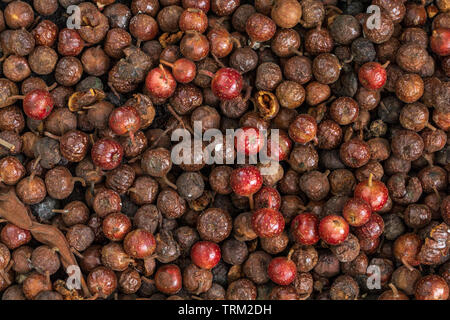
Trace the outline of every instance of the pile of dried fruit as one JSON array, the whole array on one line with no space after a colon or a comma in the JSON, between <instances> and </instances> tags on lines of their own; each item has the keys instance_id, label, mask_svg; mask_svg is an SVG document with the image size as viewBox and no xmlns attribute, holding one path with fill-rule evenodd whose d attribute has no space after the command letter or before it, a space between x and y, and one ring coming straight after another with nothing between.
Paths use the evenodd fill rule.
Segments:
<instances>
[{"instance_id":1,"label":"pile of dried fruit","mask_svg":"<svg viewBox=\"0 0 450 320\"><path fill-rule=\"evenodd\" d=\"M243 300L266 299L321 299L344 300L364 299L429 300L448 299L450 280L450 151L448 142L450 122L450 0L370 0L356 1L317 0L95 0L3 0L0 4L0 45L1 49L0 114L0 292L3 300L114 299L222 299ZM188 161L176 164L172 158L180 143L170 138L177 128L192 137L199 122L202 134L213 128L225 139L214 148L226 164L211 163L202 153L184 156ZM266 149L272 163L251 164L250 159ZM226 129L239 129L232 146L226 141ZM238 158L248 159L247 164L236 164Z\"/></svg>"}]
</instances>

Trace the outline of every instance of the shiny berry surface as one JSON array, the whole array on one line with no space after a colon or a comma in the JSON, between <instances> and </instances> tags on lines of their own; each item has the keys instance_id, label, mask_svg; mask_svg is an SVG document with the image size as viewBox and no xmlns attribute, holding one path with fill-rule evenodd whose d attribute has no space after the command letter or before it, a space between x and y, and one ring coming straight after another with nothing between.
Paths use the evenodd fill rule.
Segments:
<instances>
[{"instance_id":1,"label":"shiny berry surface","mask_svg":"<svg viewBox=\"0 0 450 320\"><path fill-rule=\"evenodd\" d=\"M364 200L360 198L350 198L346 203L344 207L342 212L343 216L350 226L357 227L362 226L368 222L370 218L372 213L372 209L370 205Z\"/></svg>"},{"instance_id":2,"label":"shiny berry surface","mask_svg":"<svg viewBox=\"0 0 450 320\"><path fill-rule=\"evenodd\" d=\"M349 231L349 226L345 219L340 216L334 215L328 215L321 220L319 226L319 234L321 239L330 245L338 245L343 242L347 238Z\"/></svg>"},{"instance_id":3,"label":"shiny berry surface","mask_svg":"<svg viewBox=\"0 0 450 320\"><path fill-rule=\"evenodd\" d=\"M258 168L254 166L247 166L235 169L231 174L230 179L230 185L233 191L237 194L241 196L248 196L252 195L258 191L262 186L263 180L260 172Z\"/></svg>"},{"instance_id":4,"label":"shiny berry surface","mask_svg":"<svg viewBox=\"0 0 450 320\"><path fill-rule=\"evenodd\" d=\"M355 232L358 238L370 238L372 239L380 237L382 235L384 228L384 223L383 218L379 215L375 213L370 216L370 217L369 221L367 223L362 226L355 229Z\"/></svg>"},{"instance_id":5,"label":"shiny berry surface","mask_svg":"<svg viewBox=\"0 0 450 320\"><path fill-rule=\"evenodd\" d=\"M265 139L263 133L259 129L252 127L244 127L239 129L235 135L235 146L238 153L244 154L248 156L255 155L262 149L265 143Z\"/></svg>"},{"instance_id":6,"label":"shiny berry surface","mask_svg":"<svg viewBox=\"0 0 450 320\"><path fill-rule=\"evenodd\" d=\"M11 250L19 247L31 241L31 235L30 231L21 228L11 223L7 223L2 229L0 234L0 238L1 242L5 244Z\"/></svg>"},{"instance_id":7,"label":"shiny berry surface","mask_svg":"<svg viewBox=\"0 0 450 320\"><path fill-rule=\"evenodd\" d=\"M430 39L430 46L433 52L441 56L446 56L450 55L450 28L436 28L432 33L432 35Z\"/></svg>"},{"instance_id":8,"label":"shiny berry surface","mask_svg":"<svg viewBox=\"0 0 450 320\"><path fill-rule=\"evenodd\" d=\"M279 210L281 206L281 197L279 193L275 188L267 186L263 186L255 195L254 197L255 209L266 208L274 209L275 210Z\"/></svg>"},{"instance_id":9,"label":"shiny berry surface","mask_svg":"<svg viewBox=\"0 0 450 320\"><path fill-rule=\"evenodd\" d=\"M314 214L310 213L301 213L294 218L291 223L290 231L292 236L294 240L303 245L313 245L319 241L319 220Z\"/></svg>"},{"instance_id":10,"label":"shiny berry surface","mask_svg":"<svg viewBox=\"0 0 450 320\"><path fill-rule=\"evenodd\" d=\"M289 136L293 141L297 143L304 144L312 140L316 137L317 129L317 123L315 119L311 116L306 114L298 115L290 125L288 131L289 129Z\"/></svg>"},{"instance_id":11,"label":"shiny berry surface","mask_svg":"<svg viewBox=\"0 0 450 320\"><path fill-rule=\"evenodd\" d=\"M194 62L188 59L184 58L180 58L173 63L172 71L173 75L177 82L184 83L188 83L195 79L196 73L196 66Z\"/></svg>"},{"instance_id":12,"label":"shiny berry surface","mask_svg":"<svg viewBox=\"0 0 450 320\"><path fill-rule=\"evenodd\" d=\"M417 282L415 292L415 298L418 300L447 300L449 296L449 287L447 282L441 277L437 275L427 275L422 278Z\"/></svg>"},{"instance_id":13,"label":"shiny berry surface","mask_svg":"<svg viewBox=\"0 0 450 320\"><path fill-rule=\"evenodd\" d=\"M109 125L115 134L119 135L123 135L128 134L133 135L140 128L141 124L141 120L140 116L138 112L135 107L129 106L123 106L113 110L110 115L109 120Z\"/></svg>"},{"instance_id":14,"label":"shiny berry surface","mask_svg":"<svg viewBox=\"0 0 450 320\"><path fill-rule=\"evenodd\" d=\"M220 68L215 74L212 80L211 84L211 88L213 92L219 99L224 100L230 100L236 98L240 93L242 89L243 85L243 79L241 74L236 70L232 68Z\"/></svg>"},{"instance_id":15,"label":"shiny berry surface","mask_svg":"<svg viewBox=\"0 0 450 320\"><path fill-rule=\"evenodd\" d=\"M121 145L116 141L108 138L104 138L95 142L91 150L91 157L94 164L104 170L110 170L114 169L119 166L122 160L123 154L123 149Z\"/></svg>"},{"instance_id":16,"label":"shiny berry surface","mask_svg":"<svg viewBox=\"0 0 450 320\"><path fill-rule=\"evenodd\" d=\"M211 269L215 267L219 262L221 258L221 252L220 248L216 243L208 241L198 241L192 246L190 255L192 262L196 265L201 268L207 269Z\"/></svg>"},{"instance_id":17,"label":"shiny berry surface","mask_svg":"<svg viewBox=\"0 0 450 320\"><path fill-rule=\"evenodd\" d=\"M255 232L259 237L264 238L269 238L274 237L279 235L283 232L285 225L284 217L279 211L267 208L263 208L254 211L252 215L251 222L252 227Z\"/></svg>"},{"instance_id":18,"label":"shiny berry surface","mask_svg":"<svg viewBox=\"0 0 450 320\"><path fill-rule=\"evenodd\" d=\"M164 99L172 96L176 88L176 82L171 72L166 68L162 66L152 69L147 75L145 81L145 85L150 94L158 98Z\"/></svg>"},{"instance_id":19,"label":"shiny berry surface","mask_svg":"<svg viewBox=\"0 0 450 320\"><path fill-rule=\"evenodd\" d=\"M135 258L142 259L147 258L153 254L156 248L156 241L154 236L149 232L143 229L135 229L126 235L123 244L125 250L130 256Z\"/></svg>"},{"instance_id":20,"label":"shiny berry surface","mask_svg":"<svg viewBox=\"0 0 450 320\"><path fill-rule=\"evenodd\" d=\"M278 139L274 139L272 135L267 140L267 156L275 161L282 161L288 159L293 146L293 142L285 132L279 131Z\"/></svg>"},{"instance_id":21,"label":"shiny berry surface","mask_svg":"<svg viewBox=\"0 0 450 320\"><path fill-rule=\"evenodd\" d=\"M35 89L26 95L23 101L23 109L26 115L30 118L36 120L42 120L46 118L50 114L53 109L54 105L54 101L51 94L45 90Z\"/></svg>"},{"instance_id":22,"label":"shiny berry surface","mask_svg":"<svg viewBox=\"0 0 450 320\"><path fill-rule=\"evenodd\" d=\"M297 269L295 263L291 260L285 257L277 257L273 259L269 264L267 272L269 277L274 283L285 286L289 285L293 282L295 278L297 273Z\"/></svg>"},{"instance_id":23,"label":"shiny berry surface","mask_svg":"<svg viewBox=\"0 0 450 320\"><path fill-rule=\"evenodd\" d=\"M114 241L118 241L123 240L127 233L131 230L132 226L130 219L125 215L121 213L110 213L103 221L102 226L102 230L104 234L109 240Z\"/></svg>"},{"instance_id":24,"label":"shiny berry surface","mask_svg":"<svg viewBox=\"0 0 450 320\"><path fill-rule=\"evenodd\" d=\"M364 200L369 203L373 211L377 211L381 210L386 203L388 199L389 193L387 188L383 182L376 180L369 179L365 181L360 182L356 187L354 191L354 195L356 198L360 198Z\"/></svg>"},{"instance_id":25,"label":"shiny berry surface","mask_svg":"<svg viewBox=\"0 0 450 320\"><path fill-rule=\"evenodd\" d=\"M154 281L157 289L163 293L171 295L176 293L181 290L182 286L182 277L180 269L177 265L171 264L166 264L159 267L156 273Z\"/></svg>"},{"instance_id":26,"label":"shiny berry surface","mask_svg":"<svg viewBox=\"0 0 450 320\"><path fill-rule=\"evenodd\" d=\"M360 83L366 88L370 90L376 90L380 89L385 85L387 78L387 73L385 69L381 64L374 62L368 62L362 66L359 70L358 75Z\"/></svg>"}]
</instances>

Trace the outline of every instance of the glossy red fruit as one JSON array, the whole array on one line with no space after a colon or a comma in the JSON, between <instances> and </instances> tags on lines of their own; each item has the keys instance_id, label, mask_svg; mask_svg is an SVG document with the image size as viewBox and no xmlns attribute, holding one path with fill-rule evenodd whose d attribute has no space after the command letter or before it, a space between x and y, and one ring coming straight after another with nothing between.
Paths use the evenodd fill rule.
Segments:
<instances>
[{"instance_id":1,"label":"glossy red fruit","mask_svg":"<svg viewBox=\"0 0 450 320\"><path fill-rule=\"evenodd\" d=\"M182 277L180 269L177 265L173 264L165 264L158 269L155 275L154 279L156 288L161 292L165 294L172 295L176 293L181 290L182 286Z\"/></svg>"},{"instance_id":2,"label":"glossy red fruit","mask_svg":"<svg viewBox=\"0 0 450 320\"><path fill-rule=\"evenodd\" d=\"M106 138L102 138L94 143L91 150L91 157L94 164L104 170L110 170L114 169L119 166L122 160L123 154L123 149L121 145L116 141L112 139Z\"/></svg>"},{"instance_id":3,"label":"glossy red fruit","mask_svg":"<svg viewBox=\"0 0 450 320\"><path fill-rule=\"evenodd\" d=\"M115 109L111 113L109 119L109 126L114 133L118 135L124 135L129 134L132 141L134 141L134 133L140 129L141 123L141 119L139 114L135 107L131 106L123 106Z\"/></svg>"},{"instance_id":4,"label":"glossy red fruit","mask_svg":"<svg viewBox=\"0 0 450 320\"><path fill-rule=\"evenodd\" d=\"M385 84L387 79L387 73L384 66L376 62L369 62L360 67L358 74L360 83L366 88L370 90L378 90L382 88Z\"/></svg>"},{"instance_id":5,"label":"glossy red fruit","mask_svg":"<svg viewBox=\"0 0 450 320\"><path fill-rule=\"evenodd\" d=\"M258 154L263 147L265 143L265 139L263 133L259 129L252 127L245 127L238 129L235 135L235 147L237 152L249 156Z\"/></svg>"},{"instance_id":6,"label":"glossy red fruit","mask_svg":"<svg viewBox=\"0 0 450 320\"><path fill-rule=\"evenodd\" d=\"M172 63L161 60L159 61L162 63L172 68L172 72L173 76L177 82L182 83L188 83L194 80L195 77L197 72L196 71L196 66L194 62L188 59L184 58L181 58Z\"/></svg>"},{"instance_id":7,"label":"glossy red fruit","mask_svg":"<svg viewBox=\"0 0 450 320\"><path fill-rule=\"evenodd\" d=\"M45 90L35 89L25 95L23 102L23 109L26 115L30 118L36 120L42 120L46 118L50 114L53 109L54 105L54 101L51 94Z\"/></svg>"},{"instance_id":8,"label":"glossy red fruit","mask_svg":"<svg viewBox=\"0 0 450 320\"><path fill-rule=\"evenodd\" d=\"M269 238L274 237L279 235L283 232L285 225L284 217L279 211L271 209L265 208L264 208L253 211L251 222L252 228L257 235L262 238Z\"/></svg>"},{"instance_id":9,"label":"glossy red fruit","mask_svg":"<svg viewBox=\"0 0 450 320\"><path fill-rule=\"evenodd\" d=\"M163 99L170 98L168 97L172 96L176 88L176 82L174 77L170 71L166 68L161 65L153 69L148 73L145 82L146 87L152 96Z\"/></svg>"},{"instance_id":10,"label":"glossy red fruit","mask_svg":"<svg viewBox=\"0 0 450 320\"><path fill-rule=\"evenodd\" d=\"M311 116L307 114L301 114L294 119L289 126L288 132L290 137L294 142L298 143L303 144L307 143L311 141L316 137L317 129L317 124L316 119Z\"/></svg>"},{"instance_id":11,"label":"glossy red fruit","mask_svg":"<svg viewBox=\"0 0 450 320\"><path fill-rule=\"evenodd\" d=\"M355 233L357 237L361 239L364 238L369 238L373 239L377 238L381 236L384 230L384 222L381 216L375 213L370 216L370 217L369 221L365 224L362 226L355 229Z\"/></svg>"},{"instance_id":12,"label":"glossy red fruit","mask_svg":"<svg viewBox=\"0 0 450 320\"><path fill-rule=\"evenodd\" d=\"M288 159L293 146L293 142L285 132L280 131L278 137L278 141L274 140L272 134L267 140L267 156L271 159L275 161L282 161Z\"/></svg>"},{"instance_id":13,"label":"glossy red fruit","mask_svg":"<svg viewBox=\"0 0 450 320\"><path fill-rule=\"evenodd\" d=\"M135 229L127 234L124 240L123 245L125 251L132 257L140 259L144 259L150 257L154 252L156 248L156 241L154 236L149 232L143 229Z\"/></svg>"},{"instance_id":14,"label":"glossy red fruit","mask_svg":"<svg viewBox=\"0 0 450 320\"><path fill-rule=\"evenodd\" d=\"M365 181L360 182L356 187L354 191L354 197L362 199L369 203L373 211L377 211L381 210L386 203L387 202L389 193L387 188L383 182L377 180L373 180L373 176L374 175L370 174L369 179Z\"/></svg>"},{"instance_id":15,"label":"glossy red fruit","mask_svg":"<svg viewBox=\"0 0 450 320\"><path fill-rule=\"evenodd\" d=\"M368 222L371 216L372 212L371 206L364 200L360 198L350 198L346 203L344 207L342 212L343 216L350 226L356 227L360 227Z\"/></svg>"},{"instance_id":16,"label":"glossy red fruit","mask_svg":"<svg viewBox=\"0 0 450 320\"><path fill-rule=\"evenodd\" d=\"M266 208L274 209L275 210L279 210L281 206L281 197L279 193L275 188L268 186L263 186L255 195L254 197L255 209Z\"/></svg>"},{"instance_id":17,"label":"glossy red fruit","mask_svg":"<svg viewBox=\"0 0 450 320\"><path fill-rule=\"evenodd\" d=\"M295 241L303 245L313 245L319 241L319 220L314 214L310 213L301 213L295 217L292 221L290 230L291 234Z\"/></svg>"},{"instance_id":18,"label":"glossy red fruit","mask_svg":"<svg viewBox=\"0 0 450 320\"><path fill-rule=\"evenodd\" d=\"M321 220L319 226L319 234L321 239L330 245L337 245L345 241L348 235L349 231L349 226L345 219L340 216L334 215L328 215Z\"/></svg>"},{"instance_id":19,"label":"glossy red fruit","mask_svg":"<svg viewBox=\"0 0 450 320\"><path fill-rule=\"evenodd\" d=\"M124 214L116 212L118 213L112 213L106 216L103 220L102 225L102 229L103 233L109 240L114 241L120 241L124 239L126 235L131 231L132 225L130 219Z\"/></svg>"},{"instance_id":20,"label":"glossy red fruit","mask_svg":"<svg viewBox=\"0 0 450 320\"><path fill-rule=\"evenodd\" d=\"M21 228L11 223L7 223L2 229L0 235L0 239L2 243L3 243L11 250L15 249L31 241L31 235L30 231Z\"/></svg>"},{"instance_id":21,"label":"glossy red fruit","mask_svg":"<svg viewBox=\"0 0 450 320\"><path fill-rule=\"evenodd\" d=\"M236 169L232 171L230 178L230 185L232 189L237 195L244 196L250 196L256 193L262 186L263 181L262 176L258 168L254 166L245 166Z\"/></svg>"},{"instance_id":22,"label":"glossy red fruit","mask_svg":"<svg viewBox=\"0 0 450 320\"><path fill-rule=\"evenodd\" d=\"M269 278L276 284L285 286L289 285L293 282L295 278L297 273L297 269L295 263L291 260L285 257L277 257L272 259L269 265L267 270Z\"/></svg>"},{"instance_id":23,"label":"glossy red fruit","mask_svg":"<svg viewBox=\"0 0 450 320\"><path fill-rule=\"evenodd\" d=\"M221 68L215 73L211 83L211 88L213 92L219 99L224 100L231 100L239 96L243 86L243 79L241 74L236 70L232 68Z\"/></svg>"},{"instance_id":24,"label":"glossy red fruit","mask_svg":"<svg viewBox=\"0 0 450 320\"><path fill-rule=\"evenodd\" d=\"M192 262L199 267L205 269L211 269L215 267L219 262L221 258L221 252L220 248L216 243L209 241L198 241L192 246L190 254Z\"/></svg>"},{"instance_id":25,"label":"glossy red fruit","mask_svg":"<svg viewBox=\"0 0 450 320\"><path fill-rule=\"evenodd\" d=\"M441 27L434 30L430 39L430 46L433 52L441 56L446 56L450 55L450 28L445 28Z\"/></svg>"}]
</instances>

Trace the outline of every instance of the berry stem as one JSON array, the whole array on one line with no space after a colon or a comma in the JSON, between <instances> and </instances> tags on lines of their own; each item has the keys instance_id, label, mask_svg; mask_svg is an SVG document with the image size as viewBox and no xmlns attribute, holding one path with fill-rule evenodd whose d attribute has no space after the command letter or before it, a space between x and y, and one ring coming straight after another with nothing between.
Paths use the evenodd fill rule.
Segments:
<instances>
[{"instance_id":1,"label":"berry stem","mask_svg":"<svg viewBox=\"0 0 450 320\"><path fill-rule=\"evenodd\" d=\"M254 203L253 194L252 194L248 196L250 208L250 210L253 210L254 208Z\"/></svg>"},{"instance_id":2,"label":"berry stem","mask_svg":"<svg viewBox=\"0 0 450 320\"><path fill-rule=\"evenodd\" d=\"M198 73L206 76L212 78L214 78L215 75L211 71L203 69L201 70L199 70Z\"/></svg>"},{"instance_id":3,"label":"berry stem","mask_svg":"<svg viewBox=\"0 0 450 320\"><path fill-rule=\"evenodd\" d=\"M70 211L66 209L52 209L51 211L54 213L63 213L61 214L67 213Z\"/></svg>"},{"instance_id":4,"label":"berry stem","mask_svg":"<svg viewBox=\"0 0 450 320\"><path fill-rule=\"evenodd\" d=\"M399 293L398 294L398 290L394 284L390 283L389 284L388 286L391 288L392 291L394 296L397 297L398 297Z\"/></svg>"},{"instance_id":5,"label":"berry stem","mask_svg":"<svg viewBox=\"0 0 450 320\"><path fill-rule=\"evenodd\" d=\"M171 68L173 68L174 64L169 62L165 60L160 59L160 63Z\"/></svg>"},{"instance_id":6,"label":"berry stem","mask_svg":"<svg viewBox=\"0 0 450 320\"><path fill-rule=\"evenodd\" d=\"M177 186L170 181L167 177L166 175L162 177L164 182L169 186L174 189L177 190Z\"/></svg>"},{"instance_id":7,"label":"berry stem","mask_svg":"<svg viewBox=\"0 0 450 320\"><path fill-rule=\"evenodd\" d=\"M370 187L372 187L373 183L372 184L373 177L373 173L371 173L369 174L368 185Z\"/></svg>"},{"instance_id":8,"label":"berry stem","mask_svg":"<svg viewBox=\"0 0 450 320\"><path fill-rule=\"evenodd\" d=\"M84 188L85 186L86 188L86 183L84 179L80 177L73 177L72 179L73 183L78 182L80 182Z\"/></svg>"},{"instance_id":9,"label":"berry stem","mask_svg":"<svg viewBox=\"0 0 450 320\"><path fill-rule=\"evenodd\" d=\"M13 152L15 149L15 145L12 144L5 140L0 138L0 145L4 146L5 148L9 149L10 152Z\"/></svg>"},{"instance_id":10,"label":"berry stem","mask_svg":"<svg viewBox=\"0 0 450 320\"><path fill-rule=\"evenodd\" d=\"M390 61L385 62L383 65L380 66L384 69L386 69L390 63Z\"/></svg>"}]
</instances>

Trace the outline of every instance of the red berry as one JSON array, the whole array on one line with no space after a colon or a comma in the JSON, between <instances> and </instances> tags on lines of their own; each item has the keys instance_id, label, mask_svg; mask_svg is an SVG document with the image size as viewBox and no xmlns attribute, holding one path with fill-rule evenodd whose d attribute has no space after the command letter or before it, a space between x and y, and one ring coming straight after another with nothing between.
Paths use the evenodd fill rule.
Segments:
<instances>
[{"instance_id":1,"label":"red berry","mask_svg":"<svg viewBox=\"0 0 450 320\"><path fill-rule=\"evenodd\" d=\"M149 232L143 229L135 229L126 235L123 243L124 251L132 257L140 259L144 259L147 258L153 254L156 248L156 241L154 236Z\"/></svg>"},{"instance_id":2,"label":"red berry","mask_svg":"<svg viewBox=\"0 0 450 320\"><path fill-rule=\"evenodd\" d=\"M161 292L165 294L172 295L176 293L181 290L182 286L182 277L181 272L178 266L174 264L167 264L160 267L157 271L154 279L156 288Z\"/></svg>"},{"instance_id":3,"label":"red berry","mask_svg":"<svg viewBox=\"0 0 450 320\"><path fill-rule=\"evenodd\" d=\"M131 138L133 142L134 137L134 133L140 129L141 123L141 119L139 114L137 110L132 106L123 106L113 110L110 115L109 120L109 125L112 130L115 134L120 135L130 134Z\"/></svg>"},{"instance_id":4,"label":"red berry","mask_svg":"<svg viewBox=\"0 0 450 320\"><path fill-rule=\"evenodd\" d=\"M255 209L266 208L274 209L275 210L279 210L281 206L281 197L279 193L275 188L267 186L264 186L255 194L254 199L255 205Z\"/></svg>"},{"instance_id":5,"label":"red berry","mask_svg":"<svg viewBox=\"0 0 450 320\"><path fill-rule=\"evenodd\" d=\"M211 269L215 267L219 262L221 258L221 254L220 247L216 243L208 241L198 241L192 246L191 251L191 259L194 264L201 268L206 269Z\"/></svg>"},{"instance_id":6,"label":"red berry","mask_svg":"<svg viewBox=\"0 0 450 320\"><path fill-rule=\"evenodd\" d=\"M285 286L289 285L293 282L295 278L297 273L297 269L295 263L291 260L285 257L277 257L272 259L268 267L268 276L274 283Z\"/></svg>"},{"instance_id":7,"label":"red berry","mask_svg":"<svg viewBox=\"0 0 450 320\"><path fill-rule=\"evenodd\" d=\"M279 135L278 141L274 141L272 136L268 138L267 143L267 156L271 159L275 161L282 161L288 159L292 148L293 142L285 132L280 130Z\"/></svg>"},{"instance_id":8,"label":"red berry","mask_svg":"<svg viewBox=\"0 0 450 320\"><path fill-rule=\"evenodd\" d=\"M30 231L21 228L11 223L7 223L2 229L0 235L0 239L2 243L3 243L11 250L15 249L31 241L31 235Z\"/></svg>"},{"instance_id":9,"label":"red berry","mask_svg":"<svg viewBox=\"0 0 450 320\"><path fill-rule=\"evenodd\" d=\"M384 230L384 222L381 216L375 213L373 214L372 214L368 222L362 226L355 229L355 234L356 234L358 238L362 239L363 238L369 238L374 239L380 237Z\"/></svg>"},{"instance_id":10,"label":"red berry","mask_svg":"<svg viewBox=\"0 0 450 320\"><path fill-rule=\"evenodd\" d=\"M102 138L94 143L91 150L91 157L94 164L104 170L110 170L114 169L119 166L122 160L123 154L123 149L121 145L117 141L107 138Z\"/></svg>"},{"instance_id":11,"label":"red berry","mask_svg":"<svg viewBox=\"0 0 450 320\"><path fill-rule=\"evenodd\" d=\"M432 33L432 35L430 39L430 46L433 52L441 56L446 56L450 55L450 28L436 28Z\"/></svg>"},{"instance_id":12,"label":"red berry","mask_svg":"<svg viewBox=\"0 0 450 320\"><path fill-rule=\"evenodd\" d=\"M236 132L235 137L235 142L236 152L244 154L248 156L255 155L261 150L264 145L265 141L264 136L259 129L252 127L244 127Z\"/></svg>"},{"instance_id":13,"label":"red berry","mask_svg":"<svg viewBox=\"0 0 450 320\"><path fill-rule=\"evenodd\" d=\"M364 200L369 203L373 211L378 211L382 209L386 203L388 199L388 190L383 182L376 180L372 180L372 173L367 180L359 183L356 187L354 191L354 195L356 198L360 198Z\"/></svg>"},{"instance_id":14,"label":"red berry","mask_svg":"<svg viewBox=\"0 0 450 320\"><path fill-rule=\"evenodd\" d=\"M346 203L343 209L343 216L350 225L354 227L359 227L367 223L371 217L372 211L371 206L367 202L360 198L350 198Z\"/></svg>"},{"instance_id":15,"label":"red berry","mask_svg":"<svg viewBox=\"0 0 450 320\"><path fill-rule=\"evenodd\" d=\"M319 234L321 239L330 245L337 245L343 242L347 238L349 231L349 226L345 219L340 216L334 215L328 215L321 220L319 226Z\"/></svg>"},{"instance_id":16,"label":"red berry","mask_svg":"<svg viewBox=\"0 0 450 320\"><path fill-rule=\"evenodd\" d=\"M176 80L177 81L181 83L188 83L195 79L196 73L196 66L194 62L190 60L185 58L181 58L181 59L176 60L173 65L172 70L174 76Z\"/></svg>"},{"instance_id":17,"label":"red berry","mask_svg":"<svg viewBox=\"0 0 450 320\"><path fill-rule=\"evenodd\" d=\"M161 65L153 69L148 73L145 82L146 87L150 94L155 97L163 99L168 98L173 95L176 88L176 82L171 72Z\"/></svg>"},{"instance_id":18,"label":"red berry","mask_svg":"<svg viewBox=\"0 0 450 320\"><path fill-rule=\"evenodd\" d=\"M241 74L236 70L232 68L220 68L215 74L212 80L211 84L211 88L214 94L222 100L230 100L236 98L240 93L242 89L243 85L243 79Z\"/></svg>"},{"instance_id":19,"label":"red berry","mask_svg":"<svg viewBox=\"0 0 450 320\"><path fill-rule=\"evenodd\" d=\"M235 169L231 174L230 179L230 185L232 189L237 195L244 196L250 196L256 193L262 186L263 181L259 169L254 166L246 166Z\"/></svg>"},{"instance_id":20,"label":"red berry","mask_svg":"<svg viewBox=\"0 0 450 320\"><path fill-rule=\"evenodd\" d=\"M385 85L387 77L387 73L384 66L378 63L374 62L369 62L360 67L358 74L360 83L366 88L370 90L376 90L380 89Z\"/></svg>"},{"instance_id":21,"label":"red berry","mask_svg":"<svg viewBox=\"0 0 450 320\"><path fill-rule=\"evenodd\" d=\"M45 90L35 89L25 95L23 102L23 109L26 115L30 118L36 120L42 120L46 118L50 114L53 109L54 105L54 101L51 94Z\"/></svg>"},{"instance_id":22,"label":"red berry","mask_svg":"<svg viewBox=\"0 0 450 320\"><path fill-rule=\"evenodd\" d=\"M294 240L298 242L303 245L313 245L319 241L319 231L318 227L319 225L319 221L317 217L313 214L309 213L303 213L298 215L292 220L291 224L291 228L290 230Z\"/></svg>"},{"instance_id":23,"label":"red berry","mask_svg":"<svg viewBox=\"0 0 450 320\"><path fill-rule=\"evenodd\" d=\"M284 217L279 211L267 208L263 208L254 211L251 220L252 228L259 237L264 238L269 238L274 237L279 235L283 232L285 224Z\"/></svg>"},{"instance_id":24,"label":"red berry","mask_svg":"<svg viewBox=\"0 0 450 320\"><path fill-rule=\"evenodd\" d=\"M309 115L305 114L301 114L294 119L289 126L288 132L290 137L293 141L297 143L304 144L312 140L316 137L317 129L317 123L316 119Z\"/></svg>"},{"instance_id":25,"label":"red berry","mask_svg":"<svg viewBox=\"0 0 450 320\"><path fill-rule=\"evenodd\" d=\"M124 214L118 212L116 213L112 213L106 216L103 221L102 225L102 229L103 233L109 240L114 241L119 241L123 240L132 227L130 219Z\"/></svg>"}]
</instances>

